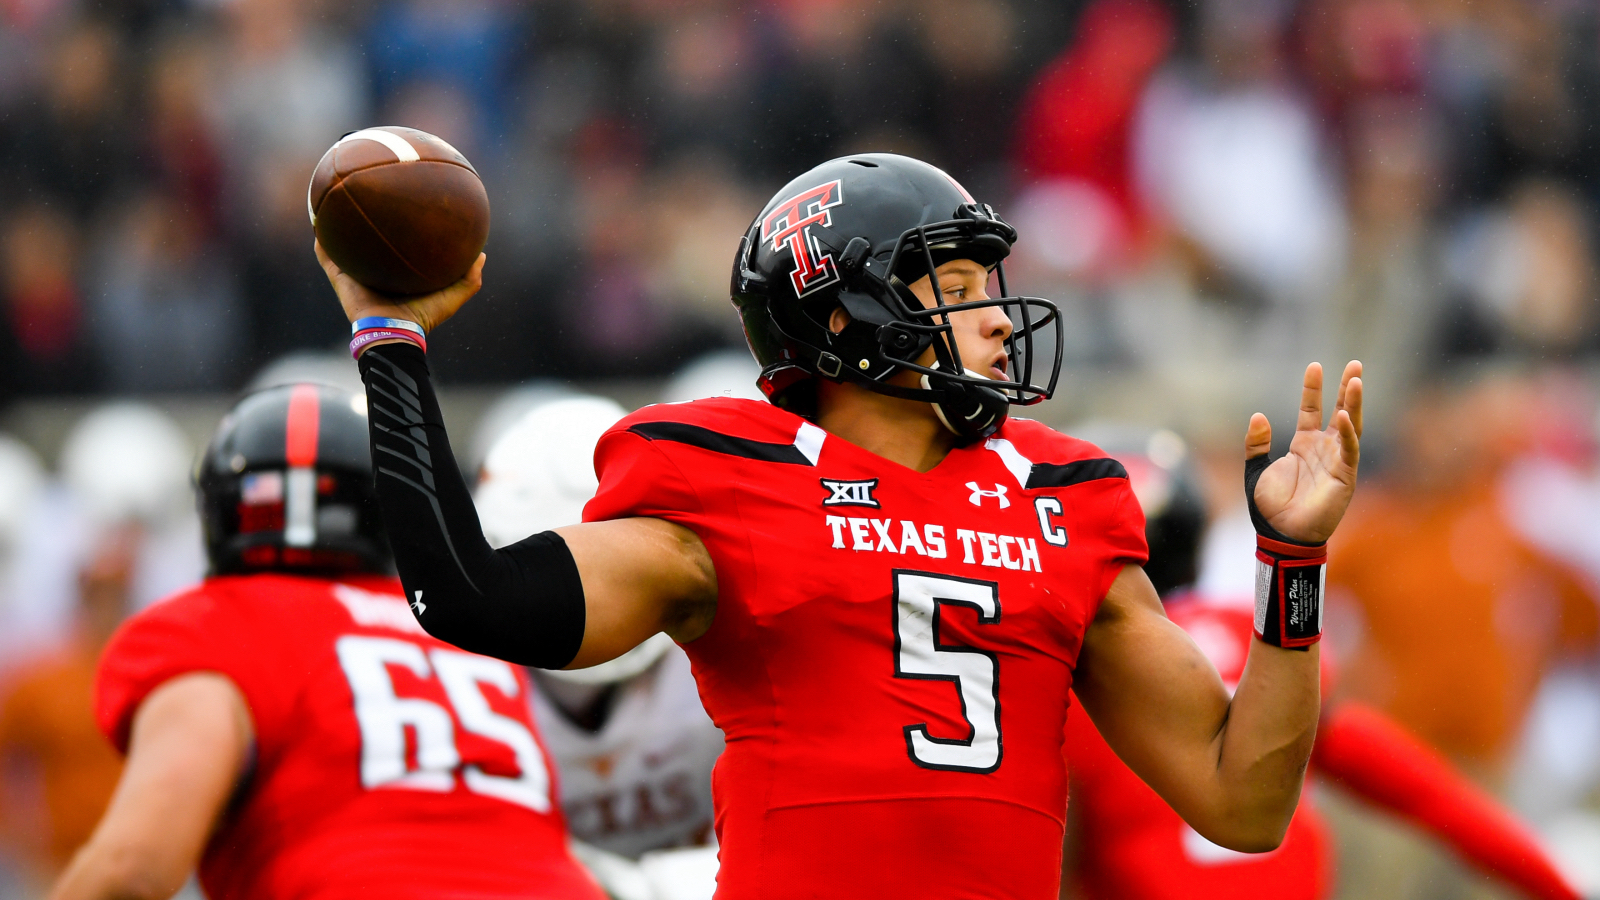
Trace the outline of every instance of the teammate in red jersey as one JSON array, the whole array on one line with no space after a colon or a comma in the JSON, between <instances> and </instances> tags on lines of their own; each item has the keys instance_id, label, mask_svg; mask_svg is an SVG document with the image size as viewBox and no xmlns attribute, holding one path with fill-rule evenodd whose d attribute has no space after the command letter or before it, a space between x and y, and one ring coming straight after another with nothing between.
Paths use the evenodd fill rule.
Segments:
<instances>
[{"instance_id":1,"label":"teammate in red jersey","mask_svg":"<svg viewBox=\"0 0 1600 900\"><path fill-rule=\"evenodd\" d=\"M1245 851L1276 847L1293 812L1316 722L1322 549L1354 492L1362 393L1358 363L1346 367L1331 424L1324 429L1321 367L1308 367L1291 453L1268 466L1269 424L1253 417L1245 447L1252 508L1258 512L1263 591L1249 670L1232 698L1207 660L1168 619L1144 574L1143 520L1121 467L1094 448L1006 412L1050 395L1060 368L1061 322L1051 302L1007 295L1001 265L1017 233L938 168L900 156L867 154L830 161L790 182L754 220L735 261L733 293L770 402L714 400L649 408L621 421L596 449L600 489L581 523L493 550L484 542L428 377L425 336L480 287L483 259L458 285L401 303L366 290L318 253L350 320L370 403L379 495L403 583L424 628L463 648L545 668L593 666L664 630L686 647L705 706L728 739L714 776L720 897L1050 897L1058 889L1066 775L1060 748L1072 686L1121 756L1211 841ZM1035 359L1035 334L1054 325L1054 364Z\"/></svg>"},{"instance_id":2,"label":"teammate in red jersey","mask_svg":"<svg viewBox=\"0 0 1600 900\"><path fill-rule=\"evenodd\" d=\"M198 482L211 574L201 585L155 605L127 622L105 651L97 684L97 716L128 762L109 810L53 891L54 900L171 896L198 863L201 883L211 899L266 898L604 897L569 854L550 769L530 715L525 675L503 661L461 652L423 633L398 591L373 496L361 399L332 388L301 383L250 394L227 415L200 464Z\"/></svg>"},{"instance_id":3,"label":"teammate in red jersey","mask_svg":"<svg viewBox=\"0 0 1600 900\"><path fill-rule=\"evenodd\" d=\"M1284 900L1318 900L1331 895L1336 872L1334 847L1323 819L1309 795L1303 795L1281 847L1269 854L1245 855L1222 848L1200 836L1115 756L1088 718L1075 713L1068 718L1066 744L1071 781L1066 872L1072 895L1092 900L1197 900L1268 896ZM1381 712L1348 700L1324 707L1311 764L1321 776L1435 836L1467 862L1538 900L1580 900L1533 838L1504 808ZM1146 514L1150 559L1146 567L1172 621L1191 635L1230 687L1241 680L1251 638L1253 613L1247 598L1216 599L1192 592L1206 518L1203 500L1176 434L1137 432L1106 435L1102 442L1125 467ZM1325 693L1333 682L1333 667L1325 651L1323 659Z\"/></svg>"}]
</instances>

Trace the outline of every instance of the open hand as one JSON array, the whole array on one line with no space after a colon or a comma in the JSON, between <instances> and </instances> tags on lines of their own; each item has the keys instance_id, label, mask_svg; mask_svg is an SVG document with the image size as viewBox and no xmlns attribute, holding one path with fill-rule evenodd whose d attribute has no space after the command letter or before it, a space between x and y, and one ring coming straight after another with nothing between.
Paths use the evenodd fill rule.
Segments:
<instances>
[{"instance_id":1,"label":"open hand","mask_svg":"<svg viewBox=\"0 0 1600 900\"><path fill-rule=\"evenodd\" d=\"M359 318L372 316L402 319L417 322L427 333L455 314L465 302L478 292L482 285L482 272L487 256L481 253L467 274L456 282L432 294L410 297L395 297L374 292L344 273L325 252L318 241L314 245L314 252L337 295L349 321L354 322Z\"/></svg>"},{"instance_id":2,"label":"open hand","mask_svg":"<svg viewBox=\"0 0 1600 900\"><path fill-rule=\"evenodd\" d=\"M1349 504L1355 488L1360 452L1359 441L1362 428L1362 364L1353 360L1345 367L1340 384L1335 412L1327 428L1322 427L1323 373L1320 363L1312 363L1306 369L1296 430L1287 454L1264 469L1255 487L1254 499L1262 515L1275 529L1298 541L1321 544L1331 536ZM1259 411L1250 418L1246 439L1246 459L1267 454L1271 443L1271 425Z\"/></svg>"}]
</instances>

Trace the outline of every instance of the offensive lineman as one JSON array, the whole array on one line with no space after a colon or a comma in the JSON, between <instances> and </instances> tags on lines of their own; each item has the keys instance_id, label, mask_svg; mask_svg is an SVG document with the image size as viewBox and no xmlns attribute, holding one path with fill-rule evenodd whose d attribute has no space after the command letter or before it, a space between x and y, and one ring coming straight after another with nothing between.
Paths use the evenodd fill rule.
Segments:
<instances>
[{"instance_id":1,"label":"offensive lineman","mask_svg":"<svg viewBox=\"0 0 1600 900\"><path fill-rule=\"evenodd\" d=\"M1279 900L1320 900L1333 894L1336 859L1326 822L1309 796L1303 796L1281 846L1269 854L1243 855L1217 846L1194 832L1115 755L1084 715L1068 717L1066 743L1071 783L1065 880L1084 900L1202 900L1269 896ZM1537 900L1580 900L1525 828L1495 800L1471 784L1445 760L1383 714L1358 702L1344 701L1324 706L1311 761L1324 778L1434 836L1463 860ZM1239 681L1251 638L1252 616L1247 597L1234 600L1206 596L1194 591L1206 518L1205 503L1180 439L1170 432L1108 431L1102 444L1126 468L1147 517L1150 558L1146 568L1172 620L1193 637L1229 685ZM1330 693L1336 667L1323 655L1325 693Z\"/></svg>"},{"instance_id":2,"label":"offensive lineman","mask_svg":"<svg viewBox=\"0 0 1600 900\"><path fill-rule=\"evenodd\" d=\"M1269 466L1270 424L1257 413L1247 432L1247 488L1260 538L1259 637L1232 698L1203 654L1168 620L1140 565L1145 559L1143 520L1121 467L1091 446L1005 412L1050 395L1060 366L1060 321L1049 301L985 293L1017 233L941 171L904 156L867 154L832 160L791 181L755 219L735 261L733 292L771 404L729 399L647 408L621 421L597 447L600 490L577 524L494 551L483 541L465 483L459 478L429 378L422 336L454 313L480 286L483 260L456 286L401 302L369 292L318 253L351 322L370 401L379 496L411 608L430 633L470 650L548 668L594 666L664 630L687 649L707 711L728 739L714 776L723 898L843 896L1045 897L1057 892L1066 780L1061 744L1071 687L1122 758L1209 840L1247 852L1276 847L1294 811L1317 720L1321 569L1326 544L1355 490L1361 411L1360 364L1345 368L1331 425L1323 429L1321 367L1308 366L1291 452ZM1058 339L1048 382L1035 383L1034 332L1053 321Z\"/></svg>"},{"instance_id":3,"label":"offensive lineman","mask_svg":"<svg viewBox=\"0 0 1600 900\"><path fill-rule=\"evenodd\" d=\"M422 633L399 594L373 495L362 400L332 387L298 383L249 394L224 419L196 471L211 573L202 584L153 606L126 622L103 655L96 691L99 723L128 761L107 813L54 889L52 900L170 897L198 864L201 883L211 900L297 898L604 898L569 853L544 750L528 711L526 678L505 662L459 651Z\"/></svg>"}]
</instances>

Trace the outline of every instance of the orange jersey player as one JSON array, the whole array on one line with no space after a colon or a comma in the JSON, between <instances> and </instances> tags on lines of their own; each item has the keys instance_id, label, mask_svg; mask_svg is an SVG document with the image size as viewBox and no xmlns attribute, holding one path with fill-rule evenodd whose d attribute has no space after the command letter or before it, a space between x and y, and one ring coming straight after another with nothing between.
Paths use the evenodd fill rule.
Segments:
<instances>
[{"instance_id":1,"label":"orange jersey player","mask_svg":"<svg viewBox=\"0 0 1600 900\"><path fill-rule=\"evenodd\" d=\"M1282 845L1270 853L1250 855L1224 849L1200 836L1118 758L1085 715L1075 711L1068 719L1066 744L1071 780L1066 880L1075 895L1092 900L1201 900L1263 895L1289 900L1320 900L1331 895L1336 877L1334 847L1328 827L1308 795L1303 795ZM1538 900L1578 900L1531 834L1491 797L1468 781L1438 754L1379 712L1356 702L1325 705L1310 763L1315 773L1438 838L1467 862ZM1205 512L1185 463L1169 450L1179 440L1168 432L1106 441L1129 472L1146 511L1151 558L1147 568L1164 597L1168 617L1190 635L1232 688L1241 680L1254 625L1248 598L1221 601L1191 592ZM1333 667L1324 655L1324 693L1333 685Z\"/></svg>"},{"instance_id":2,"label":"orange jersey player","mask_svg":"<svg viewBox=\"0 0 1600 900\"><path fill-rule=\"evenodd\" d=\"M200 464L198 481L211 573L202 584L152 607L127 622L105 651L97 683L99 723L129 761L101 825L56 886L54 900L170 896L198 863L201 885L213 900L355 897L602 898L598 888L569 854L552 771L531 716L526 675L503 661L462 652L429 636L416 624L393 576L372 490L361 399L332 388L301 383L249 394L227 415Z\"/></svg>"},{"instance_id":3,"label":"orange jersey player","mask_svg":"<svg viewBox=\"0 0 1600 900\"><path fill-rule=\"evenodd\" d=\"M1362 393L1359 363L1347 365L1325 424L1321 366L1308 366L1291 453L1269 464L1270 425L1252 417L1244 448L1272 612L1250 652L1251 673L1232 699L1208 662L1164 615L1146 576L1143 521L1121 466L1090 444L1008 415L1011 406L1042 400L1054 392L1065 328L1052 302L1008 294L1002 266L1018 232L933 165L877 152L832 160L794 178L755 217L734 260L732 290L769 402L721 399L649 407L617 423L595 450L599 489L581 522L495 549L487 544L453 457L426 357L425 332L453 314L481 286L483 259L464 280L431 296L396 299L367 290L320 254L349 319L370 405L377 488L401 578L422 627L461 648L546 669L602 664L663 631L684 646L704 705L727 739L713 776L714 825L721 845L717 895L725 900L826 897L1035 898L1057 891L1067 781L1061 746L1071 688L1138 771L1211 840L1242 850L1276 847L1292 815L1317 718L1321 572L1326 544L1355 489Z\"/></svg>"}]
</instances>

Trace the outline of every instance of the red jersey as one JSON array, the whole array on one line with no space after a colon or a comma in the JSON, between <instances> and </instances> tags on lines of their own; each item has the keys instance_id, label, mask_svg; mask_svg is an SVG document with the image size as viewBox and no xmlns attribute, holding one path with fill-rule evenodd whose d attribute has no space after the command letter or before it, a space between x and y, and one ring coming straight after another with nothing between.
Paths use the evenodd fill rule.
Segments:
<instances>
[{"instance_id":1,"label":"red jersey","mask_svg":"<svg viewBox=\"0 0 1600 900\"><path fill-rule=\"evenodd\" d=\"M221 672L247 700L255 732L254 758L240 791L206 848L200 867L201 884L213 900L297 898L603 898L600 891L569 854L551 770L531 715L525 674L510 664L457 650L422 633L393 579L371 577L339 582L272 574L215 578L142 612L124 625L103 654L97 687L97 713L102 729L124 753L135 714L148 693L176 676L198 671Z\"/></svg>"},{"instance_id":2,"label":"red jersey","mask_svg":"<svg viewBox=\"0 0 1600 900\"><path fill-rule=\"evenodd\" d=\"M992 439L955 450L926 474L891 463L765 402L720 399L649 407L623 420L601 439L595 455L601 488L584 512L589 521L641 516L677 522L699 535L715 565L719 591L716 615L708 633L687 645L703 704L728 741L713 775L715 822L721 846L718 898L879 897L1054 898L1058 891L1066 786L1062 741L1070 687L1084 632L1119 570L1146 558L1142 515L1121 466L1091 446L1029 421L1010 419Z\"/></svg>"},{"instance_id":3,"label":"red jersey","mask_svg":"<svg viewBox=\"0 0 1600 900\"><path fill-rule=\"evenodd\" d=\"M1071 773L1071 803L1076 835L1075 876L1085 897L1124 900L1166 900L1270 895L1277 900L1319 900L1329 892L1332 849L1328 828L1305 790L1281 846L1265 854L1243 854L1217 846L1199 835L1118 758L1080 708L1068 717L1067 752ZM1194 596L1167 603L1169 619L1189 633L1216 668L1231 693L1241 677L1253 636L1253 608L1247 599L1239 604L1216 604ZM1330 669L1324 664L1324 694Z\"/></svg>"}]
</instances>

